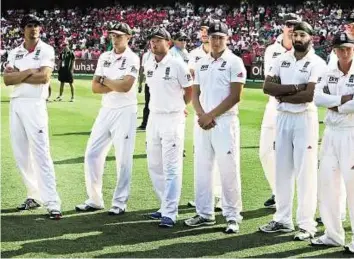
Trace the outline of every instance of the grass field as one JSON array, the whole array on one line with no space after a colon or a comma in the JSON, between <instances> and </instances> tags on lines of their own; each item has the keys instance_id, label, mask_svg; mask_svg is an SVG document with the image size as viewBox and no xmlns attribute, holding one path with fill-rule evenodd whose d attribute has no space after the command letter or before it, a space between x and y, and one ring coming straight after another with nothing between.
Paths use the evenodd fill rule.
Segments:
<instances>
[{"instance_id":1,"label":"grass field","mask_svg":"<svg viewBox=\"0 0 354 259\"><path fill-rule=\"evenodd\" d=\"M83 202L86 198L84 179L84 152L92 125L100 107L100 96L94 96L90 90L90 81L76 80L76 103L69 103L69 89L65 89L65 101L60 103L49 103L51 151L55 166L58 190L61 198L64 217L61 221L51 221L45 218L45 209L28 212L16 212L15 207L25 199L25 190L14 161L9 140L9 105L8 90L2 87L1 111L1 257L7 257L343 257L342 248L317 249L309 246L307 242L293 242L293 234L264 234L257 231L258 226L271 220L273 211L263 208L263 202L270 196L270 190L262 171L258 157L258 150L261 120L267 99L256 85L247 85L253 87L245 89L240 106L241 136L241 159L244 218L239 235L225 235L222 231L224 227L224 219L217 213L217 225L211 227L190 229L183 226L183 220L194 215L194 209L186 207L187 201L193 198L192 110L189 106L190 113L187 123L185 147L187 156L184 161L183 187L180 205L179 221L174 229L158 229L157 223L145 219L144 214L154 211L159 207L148 176L145 149L145 132L138 132L135 151L131 193L127 213L118 217L108 216L106 211L86 214L77 214L74 210L75 205ZM107 158L104 177L104 194L106 209L110 206L116 179L114 156L112 150ZM57 97L58 83L54 78L52 82L53 91L52 98ZM139 94L139 122L143 106L143 94ZM348 219L345 224L348 241L350 228ZM323 226L318 230L323 233ZM320 118L324 118L322 110Z\"/></svg>"}]
</instances>

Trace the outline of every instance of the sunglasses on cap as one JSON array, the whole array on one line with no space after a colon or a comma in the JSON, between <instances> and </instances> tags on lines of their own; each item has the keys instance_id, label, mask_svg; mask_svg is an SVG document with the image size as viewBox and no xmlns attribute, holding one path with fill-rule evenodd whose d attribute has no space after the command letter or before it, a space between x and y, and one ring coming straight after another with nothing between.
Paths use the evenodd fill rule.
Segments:
<instances>
[{"instance_id":1,"label":"sunglasses on cap","mask_svg":"<svg viewBox=\"0 0 354 259\"><path fill-rule=\"evenodd\" d=\"M287 21L285 24L285 26L289 28L293 27L298 23L294 22L291 22Z\"/></svg>"}]
</instances>

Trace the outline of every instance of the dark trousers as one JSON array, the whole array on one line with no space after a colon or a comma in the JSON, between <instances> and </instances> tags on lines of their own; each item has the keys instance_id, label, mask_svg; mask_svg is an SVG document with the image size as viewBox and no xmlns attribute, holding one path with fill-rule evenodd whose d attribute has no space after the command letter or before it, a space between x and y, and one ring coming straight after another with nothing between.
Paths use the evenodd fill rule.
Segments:
<instances>
[{"instance_id":1,"label":"dark trousers","mask_svg":"<svg viewBox=\"0 0 354 259\"><path fill-rule=\"evenodd\" d=\"M144 88L145 98L145 104L143 112L143 119L141 125L142 127L146 127L147 125L149 114L149 106L150 96L149 87L146 83Z\"/></svg>"}]
</instances>

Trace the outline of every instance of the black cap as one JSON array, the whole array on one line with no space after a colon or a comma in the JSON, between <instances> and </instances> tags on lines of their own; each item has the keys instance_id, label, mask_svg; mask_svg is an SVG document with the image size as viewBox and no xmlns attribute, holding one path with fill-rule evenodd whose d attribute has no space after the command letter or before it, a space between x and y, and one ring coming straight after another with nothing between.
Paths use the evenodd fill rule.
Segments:
<instances>
[{"instance_id":1,"label":"black cap","mask_svg":"<svg viewBox=\"0 0 354 259\"><path fill-rule=\"evenodd\" d=\"M107 32L111 33L115 33L119 35L124 35L124 34L128 35L132 35L132 31L129 25L125 23L118 23L114 25L113 25L109 31Z\"/></svg>"},{"instance_id":2,"label":"black cap","mask_svg":"<svg viewBox=\"0 0 354 259\"><path fill-rule=\"evenodd\" d=\"M294 25L293 32L294 30L294 32L299 30L302 31L306 32L307 33L312 36L313 34L313 29L311 25L306 22L301 22Z\"/></svg>"},{"instance_id":3,"label":"black cap","mask_svg":"<svg viewBox=\"0 0 354 259\"><path fill-rule=\"evenodd\" d=\"M348 23L354 23L354 12L353 12L349 14L346 20Z\"/></svg>"},{"instance_id":4,"label":"black cap","mask_svg":"<svg viewBox=\"0 0 354 259\"><path fill-rule=\"evenodd\" d=\"M211 22L209 29L208 27L208 32L209 36L213 35L226 36L228 35L228 28L226 24L222 22L213 22L212 24Z\"/></svg>"},{"instance_id":5,"label":"black cap","mask_svg":"<svg viewBox=\"0 0 354 259\"><path fill-rule=\"evenodd\" d=\"M178 40L180 41L185 40L189 40L189 38L187 34L181 31L178 32L173 35L172 34L172 39L174 40Z\"/></svg>"},{"instance_id":6,"label":"black cap","mask_svg":"<svg viewBox=\"0 0 354 259\"><path fill-rule=\"evenodd\" d=\"M23 28L27 25L33 23L31 24L35 24L40 25L41 23L38 17L34 15L30 14L26 15L22 18L21 24L22 29Z\"/></svg>"},{"instance_id":7,"label":"black cap","mask_svg":"<svg viewBox=\"0 0 354 259\"><path fill-rule=\"evenodd\" d=\"M149 39L153 38L154 37L155 37L167 40L171 40L171 36L170 34L165 28L161 27L157 27L153 29L150 34L148 38Z\"/></svg>"},{"instance_id":8,"label":"black cap","mask_svg":"<svg viewBox=\"0 0 354 259\"><path fill-rule=\"evenodd\" d=\"M214 21L211 19L210 18L202 20L201 24L200 25L201 29L203 27L209 28L210 27L210 23L211 25Z\"/></svg>"},{"instance_id":9,"label":"black cap","mask_svg":"<svg viewBox=\"0 0 354 259\"><path fill-rule=\"evenodd\" d=\"M354 47L354 39L350 39L347 34L348 33L343 32L339 34L336 34L333 39L332 44L334 48L347 47Z\"/></svg>"},{"instance_id":10,"label":"black cap","mask_svg":"<svg viewBox=\"0 0 354 259\"><path fill-rule=\"evenodd\" d=\"M283 19L284 23L289 23L296 24L300 22L301 22L301 18L296 14L292 13L288 13L283 15Z\"/></svg>"}]
</instances>

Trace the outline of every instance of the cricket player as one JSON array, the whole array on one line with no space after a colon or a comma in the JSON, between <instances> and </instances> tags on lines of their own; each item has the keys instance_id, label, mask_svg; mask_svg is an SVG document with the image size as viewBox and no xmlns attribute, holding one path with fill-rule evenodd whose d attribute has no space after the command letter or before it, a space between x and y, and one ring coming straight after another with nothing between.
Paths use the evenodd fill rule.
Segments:
<instances>
[{"instance_id":1,"label":"cricket player","mask_svg":"<svg viewBox=\"0 0 354 259\"><path fill-rule=\"evenodd\" d=\"M187 50L186 49L186 45L189 38L184 32L180 31L175 34L174 34L172 38L174 46L170 49L170 53L172 57L180 58L183 61L187 64L188 64L189 58L189 54Z\"/></svg>"},{"instance_id":2,"label":"cricket player","mask_svg":"<svg viewBox=\"0 0 354 259\"><path fill-rule=\"evenodd\" d=\"M17 208L20 210L31 210L39 207L41 202L48 210L50 219L58 220L62 218L61 209L61 202L56 189L55 175L53 162L50 153L48 127L48 117L46 103L50 78L54 67L54 49L50 46L40 40L40 32L41 30L40 21L35 15L25 15L21 22L21 26L24 34L24 42L9 53L7 66L4 72L4 82L6 86L14 86L10 98L10 128L11 142L16 162L27 190L27 199Z\"/></svg>"},{"instance_id":3,"label":"cricket player","mask_svg":"<svg viewBox=\"0 0 354 259\"><path fill-rule=\"evenodd\" d=\"M354 50L354 39L350 39L345 32L335 36L333 40L333 47L338 59L337 67L330 67L328 72L325 72L316 86L315 97L315 105L327 108L325 122L326 126L322 142L320 154L319 191L319 207L322 220L326 229L325 234L318 238L310 240L313 246L343 246L345 243L345 232L342 225L341 216L341 191L346 191L347 198L352 229L352 240L345 248L346 253L354 254L354 98L354 62L353 58Z\"/></svg>"},{"instance_id":4,"label":"cricket player","mask_svg":"<svg viewBox=\"0 0 354 259\"><path fill-rule=\"evenodd\" d=\"M354 12L347 17L346 33L350 39L354 40ZM346 198L344 186L344 182L340 185L342 189L340 193L341 197L341 217L342 221L345 221L346 217ZM337 55L333 49L330 55L330 59L328 65L331 68L337 68L338 59ZM319 217L315 219L317 222L322 224L323 223L321 217Z\"/></svg>"},{"instance_id":5,"label":"cricket player","mask_svg":"<svg viewBox=\"0 0 354 259\"><path fill-rule=\"evenodd\" d=\"M138 56L128 47L128 43L132 36L132 31L127 23L119 23L114 25L109 32L113 48L111 51L104 52L99 58L92 84L92 92L98 94L102 94L102 107L94 124L89 138L85 155L85 176L88 199L85 203L76 206L76 210L83 212L92 211L104 208L104 203L102 195L102 178L104 170L105 159L113 142L115 150L117 177L117 184L113 195L112 206L108 213L110 215L120 215L124 213L126 209L126 204L129 197L136 130L137 110L136 83L137 84L140 60Z\"/></svg>"},{"instance_id":6,"label":"cricket player","mask_svg":"<svg viewBox=\"0 0 354 259\"><path fill-rule=\"evenodd\" d=\"M149 214L149 218L160 220L159 226L169 228L173 227L176 222L178 211L178 206L181 193L183 165L183 155L185 124L186 119L184 112L186 105L191 101L192 85L192 77L189 72L187 64L180 59L173 57L169 51L169 44L171 37L169 33L165 28L159 28L154 29L149 37L151 50L155 57L148 60L145 66L145 71L146 81L150 88L150 93L151 97L149 106L150 112L146 133L147 151L148 168L154 189L160 202L160 209L156 212Z\"/></svg>"},{"instance_id":7,"label":"cricket player","mask_svg":"<svg viewBox=\"0 0 354 259\"><path fill-rule=\"evenodd\" d=\"M195 78L195 68L200 59L204 58L209 54L210 50L209 40L208 33L208 29L210 25L213 21L209 19L206 19L201 22L200 30L199 35L200 33L200 39L202 43L199 47L195 49L190 52L190 58L188 64L191 73L193 78ZM215 211L222 211L221 204L221 185L220 174L216 168L217 167L215 164L214 192L215 194L215 200L214 204L215 208ZM195 201L189 201L188 204L189 207L195 207ZM195 115L195 120L199 119ZM195 127L199 124L195 123Z\"/></svg>"},{"instance_id":8,"label":"cricket player","mask_svg":"<svg viewBox=\"0 0 354 259\"><path fill-rule=\"evenodd\" d=\"M269 100L266 106L261 128L260 143L259 155L263 170L270 186L273 194L268 200L263 203L266 208L275 208L275 198L274 194L275 182L275 138L276 118L277 112L276 108L278 102L273 96L269 96ZM292 50L292 34L294 25L301 21L297 15L290 13L283 16L284 21L283 30L280 40L271 45L266 48L264 59L264 73L267 74L272 63L282 54Z\"/></svg>"},{"instance_id":9,"label":"cricket player","mask_svg":"<svg viewBox=\"0 0 354 259\"><path fill-rule=\"evenodd\" d=\"M264 83L264 92L278 99L275 148L276 156L275 187L276 209L273 219L270 223L260 227L260 231L268 233L277 232L291 232L295 230L292 218L292 213L295 178L297 184L298 204L296 220L300 230L294 236L294 240L303 240L314 237L317 224L314 219L317 201L317 151L319 130L317 109L313 102L314 89L319 77L326 68L325 62L315 54L312 44L313 29L307 22L300 22L294 26L292 39L294 50L283 54L273 63Z\"/></svg>"},{"instance_id":10,"label":"cricket player","mask_svg":"<svg viewBox=\"0 0 354 259\"><path fill-rule=\"evenodd\" d=\"M215 224L214 199L214 186L213 182L214 174L214 165L216 160L220 174L222 186L222 213L227 222L225 233L237 233L242 219L240 213L242 209L240 173L240 133L237 104L240 100L242 89L246 79L246 71L241 59L233 54L227 47L228 35L228 28L226 24L221 22L216 22L211 24L208 31L210 47L210 53L198 62L195 71L195 80L193 88L193 105L198 117L197 124L194 129L194 135L195 157L194 161L195 181L195 198L197 215L185 221L185 225L192 227Z\"/></svg>"}]
</instances>

